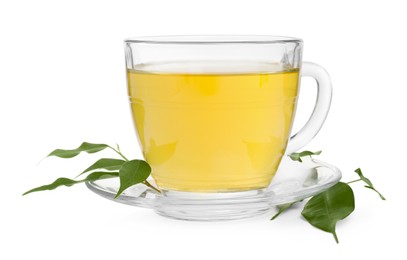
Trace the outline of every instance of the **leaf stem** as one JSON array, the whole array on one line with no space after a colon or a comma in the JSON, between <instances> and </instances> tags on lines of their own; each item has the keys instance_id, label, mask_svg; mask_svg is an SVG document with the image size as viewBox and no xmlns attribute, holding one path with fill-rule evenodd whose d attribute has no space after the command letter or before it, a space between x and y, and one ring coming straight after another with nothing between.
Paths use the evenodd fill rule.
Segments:
<instances>
[{"instance_id":1,"label":"leaf stem","mask_svg":"<svg viewBox=\"0 0 407 260\"><path fill-rule=\"evenodd\" d=\"M161 191L155 187L146 180L142 183L144 184L148 187L158 192L159 193L161 193Z\"/></svg>"},{"instance_id":2,"label":"leaf stem","mask_svg":"<svg viewBox=\"0 0 407 260\"><path fill-rule=\"evenodd\" d=\"M337 236L336 231L332 231L334 232L332 233L337 244L339 244L339 241Z\"/></svg>"},{"instance_id":3,"label":"leaf stem","mask_svg":"<svg viewBox=\"0 0 407 260\"><path fill-rule=\"evenodd\" d=\"M354 182L362 181L362 179L358 179L356 180L352 180L354 181L347 182L347 184L356 183Z\"/></svg>"},{"instance_id":4,"label":"leaf stem","mask_svg":"<svg viewBox=\"0 0 407 260\"><path fill-rule=\"evenodd\" d=\"M107 146L114 151L119 155L126 161L129 161L121 152L118 146L118 149L116 149L110 146Z\"/></svg>"}]
</instances>

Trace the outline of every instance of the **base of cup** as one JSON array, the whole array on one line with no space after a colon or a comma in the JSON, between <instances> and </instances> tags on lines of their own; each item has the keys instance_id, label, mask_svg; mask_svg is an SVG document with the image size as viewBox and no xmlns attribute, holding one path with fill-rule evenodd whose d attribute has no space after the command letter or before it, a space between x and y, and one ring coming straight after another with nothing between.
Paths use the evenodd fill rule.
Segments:
<instances>
[{"instance_id":1,"label":"base of cup","mask_svg":"<svg viewBox=\"0 0 407 260\"><path fill-rule=\"evenodd\" d=\"M205 193L170 191L164 191L160 200L160 204L155 207L155 212L160 215L174 219L194 221L214 221L231 220L254 217L274 210L276 208L266 201L258 200L266 195L270 196L264 188L259 190L254 190L239 192Z\"/></svg>"},{"instance_id":2,"label":"base of cup","mask_svg":"<svg viewBox=\"0 0 407 260\"><path fill-rule=\"evenodd\" d=\"M179 220L196 221L203 221L207 222L214 221L223 221L236 220L254 217L265 214L271 211L277 211L274 207L273 209L259 210L248 210L244 209L240 210L211 211L208 215L207 211L199 210L188 210L184 211L176 210L173 211L169 210L164 211L160 210L155 211L158 215L173 219Z\"/></svg>"}]
</instances>

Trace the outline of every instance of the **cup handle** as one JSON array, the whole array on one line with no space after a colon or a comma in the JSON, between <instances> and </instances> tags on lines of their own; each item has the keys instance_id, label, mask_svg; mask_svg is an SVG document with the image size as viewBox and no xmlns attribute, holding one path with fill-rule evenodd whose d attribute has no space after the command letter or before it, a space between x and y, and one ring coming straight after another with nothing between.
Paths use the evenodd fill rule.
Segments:
<instances>
[{"instance_id":1,"label":"cup handle","mask_svg":"<svg viewBox=\"0 0 407 260\"><path fill-rule=\"evenodd\" d=\"M314 63L310 62L303 62L301 70L301 77L305 77L309 76L315 79L317 83L317 97L315 106L311 116L308 121L303 128L289 139L288 145L286 150L286 154L290 154L295 152L306 145L314 138L321 128L326 118L329 111L332 95L332 86L330 78L328 72L322 67Z\"/></svg>"}]
</instances>

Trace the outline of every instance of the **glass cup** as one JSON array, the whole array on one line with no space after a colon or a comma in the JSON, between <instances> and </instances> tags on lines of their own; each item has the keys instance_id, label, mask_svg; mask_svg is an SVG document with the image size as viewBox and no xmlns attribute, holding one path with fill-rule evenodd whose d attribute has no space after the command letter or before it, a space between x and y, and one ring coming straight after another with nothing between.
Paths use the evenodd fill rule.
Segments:
<instances>
[{"instance_id":1,"label":"glass cup","mask_svg":"<svg viewBox=\"0 0 407 260\"><path fill-rule=\"evenodd\" d=\"M329 110L332 92L330 79L326 71L317 64L301 61L303 43L301 39L288 37L266 36L162 36L133 38L125 40L125 51L127 71L128 91L134 123L145 160L152 166L152 177L165 196L183 198L195 198L199 196L210 199L245 196L260 192L269 186L284 155L294 152L306 145L319 131L324 122ZM312 115L304 127L297 133L291 136L291 132L298 96L301 76L310 76L316 80L318 88L316 102Z\"/></svg>"}]
</instances>

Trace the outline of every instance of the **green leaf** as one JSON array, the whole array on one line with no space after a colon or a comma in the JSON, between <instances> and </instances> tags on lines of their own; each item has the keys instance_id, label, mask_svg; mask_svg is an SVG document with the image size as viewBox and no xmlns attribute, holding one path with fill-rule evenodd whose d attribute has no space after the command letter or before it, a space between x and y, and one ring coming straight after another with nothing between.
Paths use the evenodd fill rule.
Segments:
<instances>
[{"instance_id":1,"label":"green leaf","mask_svg":"<svg viewBox=\"0 0 407 260\"><path fill-rule=\"evenodd\" d=\"M278 206L276 207L280 210L269 220L273 220L275 219L282 213L286 210L294 205L296 203L301 201L295 201L295 202L284 204Z\"/></svg>"},{"instance_id":2,"label":"green leaf","mask_svg":"<svg viewBox=\"0 0 407 260\"><path fill-rule=\"evenodd\" d=\"M85 178L81 180L74 180L67 178L59 178L52 183L47 185L45 185L32 189L24 193L23 195L26 195L33 192L56 189L56 188L61 186L65 186L69 187L75 184L84 182L93 181L110 178L118 177L120 173L116 172L94 172L90 174Z\"/></svg>"},{"instance_id":3,"label":"green leaf","mask_svg":"<svg viewBox=\"0 0 407 260\"><path fill-rule=\"evenodd\" d=\"M77 156L80 152L94 153L98 152L110 146L103 144L95 144L91 143L83 142L78 148L70 150L57 149L50 153L47 157L54 156L62 158L71 158Z\"/></svg>"},{"instance_id":4,"label":"green leaf","mask_svg":"<svg viewBox=\"0 0 407 260\"><path fill-rule=\"evenodd\" d=\"M378 192L378 194L382 200L386 200L386 198L378 191L373 187L369 186L363 186L366 188L374 190L377 194Z\"/></svg>"},{"instance_id":5,"label":"green leaf","mask_svg":"<svg viewBox=\"0 0 407 260\"><path fill-rule=\"evenodd\" d=\"M363 175L363 174L360 168L356 169L355 171L358 175L362 181L363 181L369 186L373 187L373 185L371 181Z\"/></svg>"},{"instance_id":6,"label":"green leaf","mask_svg":"<svg viewBox=\"0 0 407 260\"><path fill-rule=\"evenodd\" d=\"M364 176L360 168L356 169L355 172L359 175L360 179L361 180L367 184L367 186L365 186L365 187L374 191L379 195L382 200L386 200L384 196L377 190L374 188L373 184L369 179Z\"/></svg>"},{"instance_id":7,"label":"green leaf","mask_svg":"<svg viewBox=\"0 0 407 260\"><path fill-rule=\"evenodd\" d=\"M338 221L343 219L350 215L354 210L355 206L354 195L350 185L340 182L327 190L312 197L306 204L302 212L302 214L307 221L312 225L324 231L332 233L337 243L339 243L335 228Z\"/></svg>"},{"instance_id":8,"label":"green leaf","mask_svg":"<svg viewBox=\"0 0 407 260\"><path fill-rule=\"evenodd\" d=\"M116 198L125 190L131 186L135 185L136 184L144 182L149 176L151 172L151 168L148 163L142 160L132 160L127 162L122 165L119 171L120 183L120 187L115 197Z\"/></svg>"},{"instance_id":9,"label":"green leaf","mask_svg":"<svg viewBox=\"0 0 407 260\"><path fill-rule=\"evenodd\" d=\"M99 170L103 169L108 171L112 171L119 170L121 167L125 162L126 161L118 159L102 158L97 161L77 176L76 178L80 176L85 173L95 170Z\"/></svg>"},{"instance_id":10,"label":"green leaf","mask_svg":"<svg viewBox=\"0 0 407 260\"><path fill-rule=\"evenodd\" d=\"M322 151L313 152L309 151L302 151L304 152L297 153L293 153L288 156L294 161L297 161L302 162L301 156L302 157L316 155L322 154L321 153Z\"/></svg>"}]
</instances>

